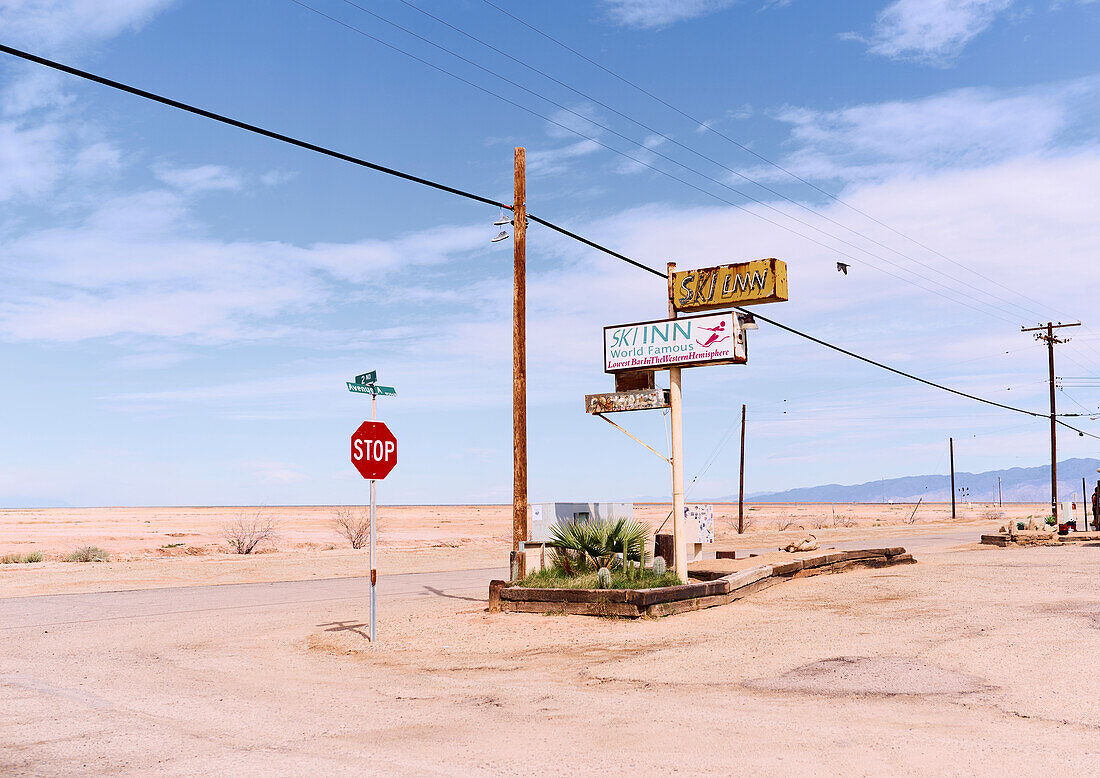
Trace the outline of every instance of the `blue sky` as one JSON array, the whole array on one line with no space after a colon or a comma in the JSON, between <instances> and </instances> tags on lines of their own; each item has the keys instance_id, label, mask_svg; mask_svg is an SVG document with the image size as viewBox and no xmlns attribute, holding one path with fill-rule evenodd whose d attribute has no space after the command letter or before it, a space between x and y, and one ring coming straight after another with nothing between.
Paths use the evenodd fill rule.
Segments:
<instances>
[{"instance_id":1,"label":"blue sky","mask_svg":"<svg viewBox=\"0 0 1100 778\"><path fill-rule=\"evenodd\" d=\"M566 3L494 2L701 121L701 127L479 1L387 0L358 4L544 96L548 103L338 0L301 1L542 115L541 119L287 0L0 0L0 40L220 112L502 200L510 200L512 148L529 149L529 209L659 268L672 259L686 268L776 255L789 263L790 299L761 313L892 364L1010 404L1045 409L1045 352L1018 328L1048 318L1086 322L1058 352L1060 376L1094 376L1100 360L1096 302L1100 199L1100 1L916 0L828 3L800 0L603 0ZM347 462L347 438L370 408L342 382L370 368L400 393L379 403L401 442L401 464L379 492L383 502L507 502L510 498L510 242L490 244L496 211L10 60L0 61L0 403L0 505L339 503L365 501L367 488ZM690 370L685 375L685 440L692 497L735 494L739 404L749 406L747 490L751 492L946 470L946 437L954 436L960 470L1041 464L1047 456L1046 424L916 386L771 328L750 333L749 365ZM532 500L660 497L668 492L667 465L584 411L583 394L611 390L600 361L601 326L662 316L662 282L534 226L529 233L530 437ZM657 134L494 53L414 10L427 10L654 130ZM666 416L623 415L623 425L664 449ZM709 126L877 219L837 203L732 144ZM1062 411L1098 408L1094 389L1058 394ZM1096 455L1096 440L1061 436L1063 457Z\"/></svg>"}]
</instances>

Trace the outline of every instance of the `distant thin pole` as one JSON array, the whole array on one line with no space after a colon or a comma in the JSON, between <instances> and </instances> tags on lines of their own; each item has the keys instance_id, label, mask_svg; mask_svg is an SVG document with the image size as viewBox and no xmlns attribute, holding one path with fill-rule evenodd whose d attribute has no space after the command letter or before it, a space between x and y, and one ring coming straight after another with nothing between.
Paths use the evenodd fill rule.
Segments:
<instances>
[{"instance_id":1,"label":"distant thin pole","mask_svg":"<svg viewBox=\"0 0 1100 778\"><path fill-rule=\"evenodd\" d=\"M955 482L955 474L953 450L953 438L949 438L950 461L951 479L951 492L952 514L952 518L956 519L956 505Z\"/></svg>"},{"instance_id":2,"label":"distant thin pole","mask_svg":"<svg viewBox=\"0 0 1100 778\"><path fill-rule=\"evenodd\" d=\"M741 440L740 463L739 488L738 515L738 533L743 535L744 529L744 487L745 453L746 415L746 405L743 403L741 418Z\"/></svg>"}]
</instances>

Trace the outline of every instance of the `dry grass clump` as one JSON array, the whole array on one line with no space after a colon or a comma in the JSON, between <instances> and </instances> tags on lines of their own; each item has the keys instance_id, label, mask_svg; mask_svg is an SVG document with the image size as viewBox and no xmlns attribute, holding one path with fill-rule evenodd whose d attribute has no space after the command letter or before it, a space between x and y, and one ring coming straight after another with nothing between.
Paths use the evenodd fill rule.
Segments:
<instances>
[{"instance_id":1,"label":"dry grass clump","mask_svg":"<svg viewBox=\"0 0 1100 778\"><path fill-rule=\"evenodd\" d=\"M370 527L369 514L366 510L347 507L337 509L332 524L334 531L341 537L348 541L353 549L362 549L369 541Z\"/></svg>"},{"instance_id":2,"label":"dry grass clump","mask_svg":"<svg viewBox=\"0 0 1100 778\"><path fill-rule=\"evenodd\" d=\"M109 561L110 557L109 553L105 550L93 545L79 548L73 551L66 559L71 562L104 562Z\"/></svg>"},{"instance_id":3,"label":"dry grass clump","mask_svg":"<svg viewBox=\"0 0 1100 778\"><path fill-rule=\"evenodd\" d=\"M277 521L272 517L265 515L262 509L252 515L240 514L233 520L223 525L222 530L222 535L236 554L249 554L265 543L273 543L277 538Z\"/></svg>"},{"instance_id":4,"label":"dry grass clump","mask_svg":"<svg viewBox=\"0 0 1100 778\"><path fill-rule=\"evenodd\" d=\"M793 519L788 519L784 521L777 522L776 526L778 531L782 532L790 530L804 530L805 527L796 523Z\"/></svg>"},{"instance_id":5,"label":"dry grass clump","mask_svg":"<svg viewBox=\"0 0 1100 778\"><path fill-rule=\"evenodd\" d=\"M38 563L42 561L43 557L42 553L38 551L34 551L21 555L17 553L6 555L0 558L0 564Z\"/></svg>"}]
</instances>

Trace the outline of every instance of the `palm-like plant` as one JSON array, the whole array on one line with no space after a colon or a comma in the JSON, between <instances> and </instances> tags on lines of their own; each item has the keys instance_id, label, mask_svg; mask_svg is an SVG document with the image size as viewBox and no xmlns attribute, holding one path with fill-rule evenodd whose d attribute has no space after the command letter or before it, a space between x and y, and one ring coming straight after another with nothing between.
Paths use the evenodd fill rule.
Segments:
<instances>
[{"instance_id":1,"label":"palm-like plant","mask_svg":"<svg viewBox=\"0 0 1100 778\"><path fill-rule=\"evenodd\" d=\"M648 536L648 528L631 519L620 518L616 520L593 518L582 520L571 520L553 527L551 531L551 539L556 551L556 560L566 573L579 572L593 568L608 567L618 567L633 560L644 566Z\"/></svg>"}]
</instances>

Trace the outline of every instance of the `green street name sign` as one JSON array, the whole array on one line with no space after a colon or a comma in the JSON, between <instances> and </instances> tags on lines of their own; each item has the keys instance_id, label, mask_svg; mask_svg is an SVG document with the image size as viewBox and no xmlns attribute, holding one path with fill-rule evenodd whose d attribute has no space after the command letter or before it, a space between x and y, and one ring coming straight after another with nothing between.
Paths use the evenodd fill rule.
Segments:
<instances>
[{"instance_id":1,"label":"green street name sign","mask_svg":"<svg viewBox=\"0 0 1100 778\"><path fill-rule=\"evenodd\" d=\"M377 377L377 371L372 371L356 376L355 383L363 385L376 383Z\"/></svg>"},{"instance_id":2,"label":"green street name sign","mask_svg":"<svg viewBox=\"0 0 1100 778\"><path fill-rule=\"evenodd\" d=\"M347 382L347 386L350 392L363 393L379 396L396 396L396 391L394 387L369 384L363 384Z\"/></svg>"}]
</instances>

